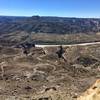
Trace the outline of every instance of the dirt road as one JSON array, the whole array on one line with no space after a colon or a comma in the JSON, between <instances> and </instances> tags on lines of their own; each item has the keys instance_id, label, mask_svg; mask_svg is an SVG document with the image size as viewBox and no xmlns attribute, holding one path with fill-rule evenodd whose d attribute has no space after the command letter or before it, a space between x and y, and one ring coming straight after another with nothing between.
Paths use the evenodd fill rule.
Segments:
<instances>
[{"instance_id":1,"label":"dirt road","mask_svg":"<svg viewBox=\"0 0 100 100\"><path fill-rule=\"evenodd\" d=\"M82 43L78 44L66 45L62 45L65 46L78 46L79 45L80 46L84 45L82 46L87 45L91 45L100 44L100 42L93 42L91 43ZM36 47L53 47L58 46L60 45L36 45Z\"/></svg>"}]
</instances>

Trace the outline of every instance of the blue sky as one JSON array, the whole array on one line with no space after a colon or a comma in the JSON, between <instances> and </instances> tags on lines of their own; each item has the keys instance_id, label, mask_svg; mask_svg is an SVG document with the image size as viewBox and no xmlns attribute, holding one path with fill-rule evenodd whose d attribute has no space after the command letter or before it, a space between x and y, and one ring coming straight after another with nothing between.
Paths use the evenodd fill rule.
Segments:
<instances>
[{"instance_id":1,"label":"blue sky","mask_svg":"<svg viewBox=\"0 0 100 100\"><path fill-rule=\"evenodd\" d=\"M97 17L100 18L100 0L0 0L0 15L18 16L31 16L35 15L46 16L54 16L71 17L95 17L93 18Z\"/></svg>"}]
</instances>

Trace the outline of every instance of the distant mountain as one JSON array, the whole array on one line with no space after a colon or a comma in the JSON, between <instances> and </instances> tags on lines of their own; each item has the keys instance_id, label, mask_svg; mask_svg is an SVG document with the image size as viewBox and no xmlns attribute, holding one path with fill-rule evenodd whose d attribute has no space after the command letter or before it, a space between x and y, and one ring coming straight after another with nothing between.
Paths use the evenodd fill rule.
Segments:
<instances>
[{"instance_id":1,"label":"distant mountain","mask_svg":"<svg viewBox=\"0 0 100 100\"><path fill-rule=\"evenodd\" d=\"M100 19L88 18L75 18L59 17L44 17L44 16L42 17L38 16L26 17L22 17L6 16L0 16L0 34L9 33L17 31L24 31L30 33L32 32L37 33L50 33L54 34L52 33L61 34L68 34L85 33L95 33L99 31L100 31Z\"/></svg>"},{"instance_id":2,"label":"distant mountain","mask_svg":"<svg viewBox=\"0 0 100 100\"><path fill-rule=\"evenodd\" d=\"M38 44L55 44L73 44L91 42L100 42L100 19L86 18L77 18L53 17L49 17L41 16L43 17L37 16L27 17L23 17L5 16L0 16L0 45L7 46L13 46L28 42Z\"/></svg>"}]
</instances>

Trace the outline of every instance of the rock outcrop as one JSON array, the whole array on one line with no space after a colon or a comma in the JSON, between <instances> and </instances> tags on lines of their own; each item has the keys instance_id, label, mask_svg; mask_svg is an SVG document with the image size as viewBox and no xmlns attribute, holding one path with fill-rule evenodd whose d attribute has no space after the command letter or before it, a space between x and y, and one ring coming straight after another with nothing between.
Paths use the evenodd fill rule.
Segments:
<instances>
[{"instance_id":1,"label":"rock outcrop","mask_svg":"<svg viewBox=\"0 0 100 100\"><path fill-rule=\"evenodd\" d=\"M81 96L76 100L100 100L100 79L98 79L92 87L89 88L91 89L89 89Z\"/></svg>"}]
</instances>

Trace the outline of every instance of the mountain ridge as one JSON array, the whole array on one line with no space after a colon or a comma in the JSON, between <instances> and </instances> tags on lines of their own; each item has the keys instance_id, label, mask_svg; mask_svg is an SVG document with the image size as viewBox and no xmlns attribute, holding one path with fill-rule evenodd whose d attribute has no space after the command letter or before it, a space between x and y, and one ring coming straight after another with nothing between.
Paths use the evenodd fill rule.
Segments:
<instances>
[{"instance_id":1,"label":"mountain ridge","mask_svg":"<svg viewBox=\"0 0 100 100\"><path fill-rule=\"evenodd\" d=\"M68 34L85 33L94 33L100 31L100 19L96 18L78 18L70 17L72 18L68 17L59 17L41 16L43 17L39 16L25 17L8 16L0 16L0 33L8 33L16 31L16 30L19 31L31 32L38 33L49 33L64 34Z\"/></svg>"}]
</instances>

